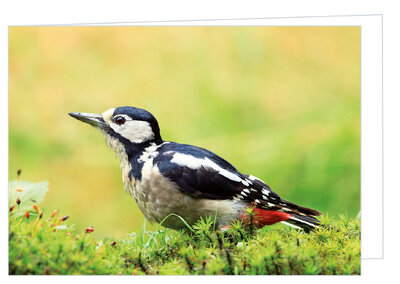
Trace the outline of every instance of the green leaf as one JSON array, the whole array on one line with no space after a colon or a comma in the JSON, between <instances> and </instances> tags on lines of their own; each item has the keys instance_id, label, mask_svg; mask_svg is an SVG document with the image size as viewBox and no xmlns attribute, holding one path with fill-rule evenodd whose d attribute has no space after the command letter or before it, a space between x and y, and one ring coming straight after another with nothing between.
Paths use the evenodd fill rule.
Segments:
<instances>
[{"instance_id":1,"label":"green leaf","mask_svg":"<svg viewBox=\"0 0 400 284\"><path fill-rule=\"evenodd\" d=\"M24 181L14 181L9 181L9 206L15 204L17 213L16 211L15 216L23 215L27 210L32 210L32 205L37 204L44 200L45 195L48 190L48 181L44 181L39 183L35 183ZM21 202L18 207L16 203L17 198L19 198ZM21 190L23 191L17 191L17 189Z\"/></svg>"}]
</instances>

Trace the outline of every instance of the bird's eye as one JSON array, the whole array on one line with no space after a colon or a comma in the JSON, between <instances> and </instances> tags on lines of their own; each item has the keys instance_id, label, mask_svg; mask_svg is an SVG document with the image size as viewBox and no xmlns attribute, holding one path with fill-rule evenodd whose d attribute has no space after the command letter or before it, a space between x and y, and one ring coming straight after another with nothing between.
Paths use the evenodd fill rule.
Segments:
<instances>
[{"instance_id":1,"label":"bird's eye","mask_svg":"<svg viewBox=\"0 0 400 284\"><path fill-rule=\"evenodd\" d=\"M125 119L125 118L121 116L118 116L114 118L114 123L119 124L117 125L121 125L124 124L126 120Z\"/></svg>"}]
</instances>

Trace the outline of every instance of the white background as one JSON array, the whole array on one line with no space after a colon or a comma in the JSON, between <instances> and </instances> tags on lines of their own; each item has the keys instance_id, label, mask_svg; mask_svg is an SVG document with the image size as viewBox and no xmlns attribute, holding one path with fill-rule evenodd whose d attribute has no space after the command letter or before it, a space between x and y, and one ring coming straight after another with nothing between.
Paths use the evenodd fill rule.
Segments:
<instances>
[{"instance_id":1,"label":"white background","mask_svg":"<svg viewBox=\"0 0 400 284\"><path fill-rule=\"evenodd\" d=\"M345 21L354 21L354 25L362 25L362 191L362 211L363 216L362 231L362 258L383 257L383 259L370 259L362 261L362 276L341 277L341 280L334 277L310 277L306 276L270 278L252 278L256 281L305 281L309 282L332 281L384 281L383 277L396 279L399 247L398 216L399 190L399 132L400 112L398 83L400 79L399 64L399 24L396 1L309 1L282 1L270 3L266 1L142 1L70 1L22 1L2 2L0 8L0 56L1 60L0 107L1 137L0 144L2 189L7 190L8 178L8 25L77 24L113 22L124 23L142 21L187 20L317 16L358 15L383 15L383 127L384 139L383 143L384 219L383 247L379 244L381 235L381 197L382 179L381 172L382 150L380 133L382 129L381 118L380 77L382 41L380 37L382 20L380 16L370 17L339 17L343 25L351 25ZM1 275L5 281L41 281L55 281L54 277L38 277L32 278L7 276L8 270L7 201L1 200L3 214L0 214L2 230L1 239ZM304 21L303 25L313 25L322 20L327 25L338 25L337 16L327 18L301 18L268 20L267 25L299 24L299 20ZM188 281L187 277L137 277L133 279L128 277L118 277L118 281ZM110 281L112 278L58 277L58 281ZM226 281L244 281L244 277L229 277ZM190 281L204 281L203 277L191 277ZM192 24L205 24L200 21Z\"/></svg>"}]
</instances>

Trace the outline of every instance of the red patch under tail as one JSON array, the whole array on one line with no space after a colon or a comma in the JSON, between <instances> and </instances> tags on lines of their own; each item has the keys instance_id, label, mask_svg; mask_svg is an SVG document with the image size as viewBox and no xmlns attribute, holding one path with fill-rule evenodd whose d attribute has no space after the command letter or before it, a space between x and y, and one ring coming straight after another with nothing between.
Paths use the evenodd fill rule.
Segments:
<instances>
[{"instance_id":1,"label":"red patch under tail","mask_svg":"<svg viewBox=\"0 0 400 284\"><path fill-rule=\"evenodd\" d=\"M254 215L254 223L258 225L260 227L262 227L266 225L270 225L283 221L290 219L293 215L284 212L268 210L263 209L259 208L255 208L253 209ZM242 213L241 218L247 224L250 220L249 214L243 214Z\"/></svg>"}]
</instances>

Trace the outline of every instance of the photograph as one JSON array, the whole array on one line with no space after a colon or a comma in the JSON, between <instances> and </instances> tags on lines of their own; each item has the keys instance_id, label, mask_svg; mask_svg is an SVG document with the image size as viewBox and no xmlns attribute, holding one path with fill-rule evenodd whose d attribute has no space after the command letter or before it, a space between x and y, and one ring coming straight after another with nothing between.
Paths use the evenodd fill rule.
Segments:
<instances>
[{"instance_id":1,"label":"photograph","mask_svg":"<svg viewBox=\"0 0 400 284\"><path fill-rule=\"evenodd\" d=\"M199 24L184 26L164 25L8 26L8 207L8 274L14 275L361 275L361 26L208 26Z\"/></svg>"}]
</instances>

